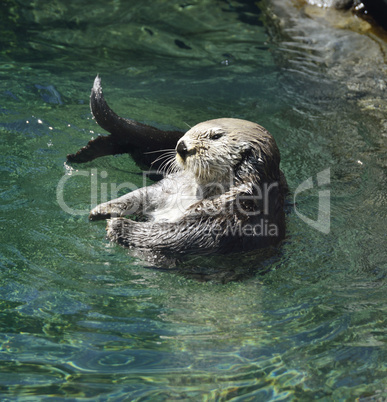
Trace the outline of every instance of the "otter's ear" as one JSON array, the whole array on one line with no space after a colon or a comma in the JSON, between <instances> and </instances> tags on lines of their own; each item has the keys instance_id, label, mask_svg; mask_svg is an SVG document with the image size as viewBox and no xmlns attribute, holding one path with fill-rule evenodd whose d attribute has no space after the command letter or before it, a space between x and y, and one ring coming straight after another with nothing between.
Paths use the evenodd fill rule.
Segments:
<instances>
[{"instance_id":1,"label":"otter's ear","mask_svg":"<svg viewBox=\"0 0 387 402\"><path fill-rule=\"evenodd\" d=\"M244 144L243 145L242 157L241 166L247 166L253 167L256 169L258 164L258 160L261 159L256 153L256 150L248 143Z\"/></svg>"},{"instance_id":2,"label":"otter's ear","mask_svg":"<svg viewBox=\"0 0 387 402\"><path fill-rule=\"evenodd\" d=\"M246 141L247 142L242 142L240 145L242 150L242 154L246 155L251 152L253 148L251 144L250 143Z\"/></svg>"},{"instance_id":3,"label":"otter's ear","mask_svg":"<svg viewBox=\"0 0 387 402\"><path fill-rule=\"evenodd\" d=\"M254 147L250 147L246 152L245 157L245 161L253 173L255 170L256 174L257 172L261 177L265 169L267 163L266 158L264 152L263 154L259 148L258 150Z\"/></svg>"},{"instance_id":4,"label":"otter's ear","mask_svg":"<svg viewBox=\"0 0 387 402\"><path fill-rule=\"evenodd\" d=\"M250 144L249 145L249 146L246 153L249 157L250 161L255 164L264 164L265 162L264 157L260 149L258 149Z\"/></svg>"}]
</instances>

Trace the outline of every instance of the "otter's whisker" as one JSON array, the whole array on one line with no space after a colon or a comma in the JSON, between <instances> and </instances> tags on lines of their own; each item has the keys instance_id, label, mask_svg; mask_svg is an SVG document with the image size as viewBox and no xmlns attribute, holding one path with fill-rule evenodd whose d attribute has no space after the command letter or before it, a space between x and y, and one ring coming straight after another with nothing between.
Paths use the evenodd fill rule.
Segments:
<instances>
[{"instance_id":1,"label":"otter's whisker","mask_svg":"<svg viewBox=\"0 0 387 402\"><path fill-rule=\"evenodd\" d=\"M173 163L173 159L169 159L163 163L160 167L161 170L167 172L165 173L169 174L171 166Z\"/></svg>"},{"instance_id":2,"label":"otter's whisker","mask_svg":"<svg viewBox=\"0 0 387 402\"><path fill-rule=\"evenodd\" d=\"M168 150L168 151L158 157L152 162L151 166L152 166L156 163L163 160L163 159L166 160L169 158L174 158L176 152L174 151L176 150ZM164 162L161 163L161 164L162 165Z\"/></svg>"},{"instance_id":3,"label":"otter's whisker","mask_svg":"<svg viewBox=\"0 0 387 402\"><path fill-rule=\"evenodd\" d=\"M174 160L172 160L172 162L169 167L168 170L168 174L172 174L178 171L178 167L176 161Z\"/></svg>"},{"instance_id":4,"label":"otter's whisker","mask_svg":"<svg viewBox=\"0 0 387 402\"><path fill-rule=\"evenodd\" d=\"M163 155L161 156L156 159L151 163L151 167L153 167L154 164L161 161L165 160L167 157L166 155Z\"/></svg>"},{"instance_id":5,"label":"otter's whisker","mask_svg":"<svg viewBox=\"0 0 387 402\"><path fill-rule=\"evenodd\" d=\"M158 172L164 172L168 174L170 174L177 170L177 168L175 156L175 152L172 153L174 154L166 155L165 159L161 164L158 170Z\"/></svg>"},{"instance_id":6,"label":"otter's whisker","mask_svg":"<svg viewBox=\"0 0 387 402\"><path fill-rule=\"evenodd\" d=\"M150 151L144 152L144 154L150 154L164 152L175 151L175 149L171 148L169 149L165 149Z\"/></svg>"},{"instance_id":7,"label":"otter's whisker","mask_svg":"<svg viewBox=\"0 0 387 402\"><path fill-rule=\"evenodd\" d=\"M168 160L163 161L163 164L162 162L157 170L160 174L161 173L167 170L169 165L170 165L171 161L171 159L166 159Z\"/></svg>"}]
</instances>

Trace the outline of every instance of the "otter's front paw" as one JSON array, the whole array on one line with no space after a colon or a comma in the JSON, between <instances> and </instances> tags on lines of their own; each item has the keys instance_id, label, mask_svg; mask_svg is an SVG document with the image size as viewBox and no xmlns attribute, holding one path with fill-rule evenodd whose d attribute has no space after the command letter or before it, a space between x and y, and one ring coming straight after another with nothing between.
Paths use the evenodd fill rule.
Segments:
<instances>
[{"instance_id":1,"label":"otter's front paw","mask_svg":"<svg viewBox=\"0 0 387 402\"><path fill-rule=\"evenodd\" d=\"M100 204L91 211L89 215L89 220L94 221L112 218L122 216L122 209L115 206L111 204Z\"/></svg>"},{"instance_id":2,"label":"otter's front paw","mask_svg":"<svg viewBox=\"0 0 387 402\"><path fill-rule=\"evenodd\" d=\"M122 218L115 218L107 220L107 225L106 229L107 233L107 237L112 241L116 242L126 247L130 247L131 231L132 225L136 223L130 219Z\"/></svg>"}]
</instances>

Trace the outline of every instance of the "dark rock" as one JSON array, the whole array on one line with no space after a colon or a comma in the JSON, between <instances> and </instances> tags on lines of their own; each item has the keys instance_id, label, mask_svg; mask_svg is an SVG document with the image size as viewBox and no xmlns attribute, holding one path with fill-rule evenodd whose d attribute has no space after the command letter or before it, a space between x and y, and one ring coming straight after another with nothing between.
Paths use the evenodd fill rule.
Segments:
<instances>
[{"instance_id":1,"label":"dark rock","mask_svg":"<svg viewBox=\"0 0 387 402\"><path fill-rule=\"evenodd\" d=\"M359 8L356 12L360 15L367 19L367 17L371 17L376 23L382 27L387 30L387 0L363 0L361 3L365 6Z\"/></svg>"},{"instance_id":2,"label":"dark rock","mask_svg":"<svg viewBox=\"0 0 387 402\"><path fill-rule=\"evenodd\" d=\"M357 15L365 19L370 22L378 25L387 30L387 0L306 0L309 4L324 8L334 8L338 10L351 10Z\"/></svg>"}]
</instances>

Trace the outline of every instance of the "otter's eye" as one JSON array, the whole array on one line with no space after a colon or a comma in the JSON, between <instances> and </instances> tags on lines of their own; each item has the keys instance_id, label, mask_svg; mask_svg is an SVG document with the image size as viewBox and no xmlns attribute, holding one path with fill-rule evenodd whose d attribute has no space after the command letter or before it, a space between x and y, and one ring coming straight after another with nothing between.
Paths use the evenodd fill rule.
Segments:
<instances>
[{"instance_id":1,"label":"otter's eye","mask_svg":"<svg viewBox=\"0 0 387 402\"><path fill-rule=\"evenodd\" d=\"M218 133L211 136L212 141L213 140L215 140L220 138L224 135L222 133Z\"/></svg>"}]
</instances>

